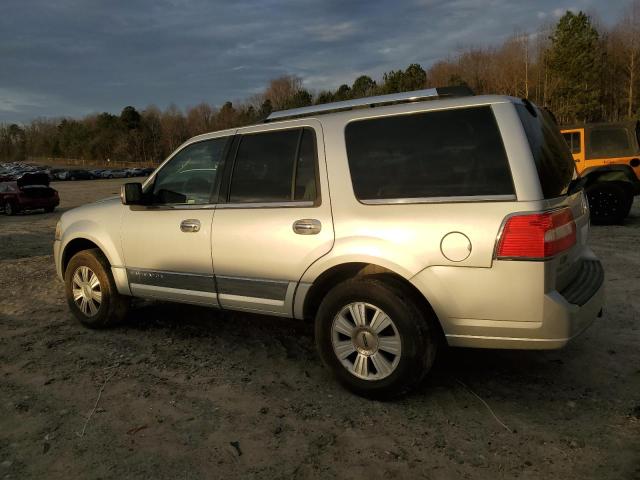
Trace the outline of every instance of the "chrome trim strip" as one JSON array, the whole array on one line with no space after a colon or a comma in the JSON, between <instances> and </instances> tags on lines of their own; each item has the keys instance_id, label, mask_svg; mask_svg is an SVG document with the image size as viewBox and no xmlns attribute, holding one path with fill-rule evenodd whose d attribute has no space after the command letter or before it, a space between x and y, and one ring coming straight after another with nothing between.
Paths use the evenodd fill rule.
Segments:
<instances>
[{"instance_id":1,"label":"chrome trim strip","mask_svg":"<svg viewBox=\"0 0 640 480\"><path fill-rule=\"evenodd\" d=\"M213 275L205 275L188 273L151 270L141 269L127 269L127 273L130 284L145 285L191 291L207 292L215 294L216 290L215 283Z\"/></svg>"},{"instance_id":2,"label":"chrome trim strip","mask_svg":"<svg viewBox=\"0 0 640 480\"><path fill-rule=\"evenodd\" d=\"M219 204L215 207L218 209L222 209L265 208L283 208L306 207L312 207L316 204L312 201L287 201L283 202L270 202L248 203L229 203Z\"/></svg>"},{"instance_id":3,"label":"chrome trim strip","mask_svg":"<svg viewBox=\"0 0 640 480\"><path fill-rule=\"evenodd\" d=\"M138 268L134 269L126 269L128 280L130 285L175 289L187 292L204 292L215 295L217 290L221 298L237 301L246 301L252 303L262 303L281 306L285 300L290 282L282 280L261 279L242 277L220 276L201 274L164 271Z\"/></svg>"},{"instance_id":4,"label":"chrome trim strip","mask_svg":"<svg viewBox=\"0 0 640 480\"><path fill-rule=\"evenodd\" d=\"M229 294L222 294L222 293L218 295L220 302L225 300L229 301L240 302L243 304L256 304L260 305L283 306L284 304L284 300L278 300L262 298L250 296L237 295Z\"/></svg>"},{"instance_id":5,"label":"chrome trim strip","mask_svg":"<svg viewBox=\"0 0 640 480\"><path fill-rule=\"evenodd\" d=\"M215 276L220 297L226 296L247 297L259 299L277 300L279 305L284 301L289 283L288 281L284 281L238 277L220 276Z\"/></svg>"},{"instance_id":6,"label":"chrome trim strip","mask_svg":"<svg viewBox=\"0 0 640 480\"><path fill-rule=\"evenodd\" d=\"M155 211L178 210L205 210L214 209L219 205L215 204L154 204L150 205L128 205L132 211L138 211L142 210L147 211Z\"/></svg>"},{"instance_id":7,"label":"chrome trim strip","mask_svg":"<svg viewBox=\"0 0 640 480\"><path fill-rule=\"evenodd\" d=\"M182 289L131 283L130 285L133 296L151 299L157 299L173 301L192 304L219 307L217 296L216 292L202 292Z\"/></svg>"},{"instance_id":8,"label":"chrome trim strip","mask_svg":"<svg viewBox=\"0 0 640 480\"><path fill-rule=\"evenodd\" d=\"M574 337L556 338L549 338L551 339L543 338L515 337L506 337L488 336L472 335L450 334L445 334L445 338L458 339L471 339L499 341L501 340L508 341L540 342L548 342L569 341Z\"/></svg>"},{"instance_id":9,"label":"chrome trim strip","mask_svg":"<svg viewBox=\"0 0 640 480\"><path fill-rule=\"evenodd\" d=\"M378 205L395 204L414 204L437 203L468 203L494 201L516 201L517 199L516 195L510 194L505 195L471 196L432 197L407 198L387 199L382 199L358 200L364 204Z\"/></svg>"}]
</instances>

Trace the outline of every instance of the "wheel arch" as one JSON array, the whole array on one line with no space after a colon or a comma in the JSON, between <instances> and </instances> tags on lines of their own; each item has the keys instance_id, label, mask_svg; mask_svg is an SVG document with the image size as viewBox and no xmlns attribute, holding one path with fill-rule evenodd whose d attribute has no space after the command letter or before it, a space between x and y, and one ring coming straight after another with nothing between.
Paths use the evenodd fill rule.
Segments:
<instances>
[{"instance_id":1,"label":"wheel arch","mask_svg":"<svg viewBox=\"0 0 640 480\"><path fill-rule=\"evenodd\" d=\"M100 250L103 255L109 260L104 250L95 242L87 238L82 237L78 237L67 242L62 252L61 259L61 270L63 277L69 262L73 256L83 250L96 249Z\"/></svg>"},{"instance_id":2,"label":"wheel arch","mask_svg":"<svg viewBox=\"0 0 640 480\"><path fill-rule=\"evenodd\" d=\"M310 320L314 318L322 300L334 286L346 280L358 277L375 277L400 289L413 300L416 304L428 317L433 318L440 335L444 339L444 334L440 320L428 298L413 284L409 280L399 273L386 267L374 263L362 262L347 262L332 266L320 274L313 282L306 291L303 299L296 299L296 305L300 305L296 317Z\"/></svg>"},{"instance_id":3,"label":"wheel arch","mask_svg":"<svg viewBox=\"0 0 640 480\"><path fill-rule=\"evenodd\" d=\"M593 187L596 183L611 182L615 182L619 184L633 195L638 195L640 192L640 181L632 168L628 165L612 164L614 165L596 166L585 169L580 175L584 180L584 184L585 188Z\"/></svg>"}]
</instances>

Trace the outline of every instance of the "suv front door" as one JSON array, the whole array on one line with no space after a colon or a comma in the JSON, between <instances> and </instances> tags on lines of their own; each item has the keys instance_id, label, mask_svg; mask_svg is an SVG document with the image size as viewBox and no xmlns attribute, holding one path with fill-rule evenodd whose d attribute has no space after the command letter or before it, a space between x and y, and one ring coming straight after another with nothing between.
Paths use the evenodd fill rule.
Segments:
<instances>
[{"instance_id":1,"label":"suv front door","mask_svg":"<svg viewBox=\"0 0 640 480\"><path fill-rule=\"evenodd\" d=\"M218 306L211 255L211 228L218 191L223 161L230 139L227 131L227 136L198 141L186 146L173 155L145 186L145 196L149 198L147 206L125 206L121 232L122 246L131 292L134 296Z\"/></svg>"},{"instance_id":2,"label":"suv front door","mask_svg":"<svg viewBox=\"0 0 640 480\"><path fill-rule=\"evenodd\" d=\"M307 268L316 260L332 249L334 236L321 126L318 121L307 120L288 123L287 128L258 126L239 130L227 164L219 203L216 208L212 231L214 267L219 301L222 307L288 316L293 314L293 299L298 282Z\"/></svg>"}]
</instances>

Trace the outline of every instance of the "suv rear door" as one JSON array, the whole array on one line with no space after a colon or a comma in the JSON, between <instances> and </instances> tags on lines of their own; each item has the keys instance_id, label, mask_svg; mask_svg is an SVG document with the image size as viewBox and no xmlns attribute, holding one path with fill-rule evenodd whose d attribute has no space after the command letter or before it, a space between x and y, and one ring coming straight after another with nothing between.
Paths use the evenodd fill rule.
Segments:
<instances>
[{"instance_id":1,"label":"suv rear door","mask_svg":"<svg viewBox=\"0 0 640 480\"><path fill-rule=\"evenodd\" d=\"M222 307L290 316L296 287L305 270L316 260L332 249L334 235L321 125L317 120L305 119L281 125L255 126L239 130L228 161L212 228L213 260L219 302Z\"/></svg>"}]
</instances>

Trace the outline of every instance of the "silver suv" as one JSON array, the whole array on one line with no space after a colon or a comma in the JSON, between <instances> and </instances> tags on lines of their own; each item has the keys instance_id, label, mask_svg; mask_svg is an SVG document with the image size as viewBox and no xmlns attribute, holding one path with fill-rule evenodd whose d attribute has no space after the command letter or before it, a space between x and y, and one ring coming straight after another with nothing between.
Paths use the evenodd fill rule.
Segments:
<instances>
[{"instance_id":1,"label":"silver suv","mask_svg":"<svg viewBox=\"0 0 640 480\"><path fill-rule=\"evenodd\" d=\"M603 303L603 268L587 245L589 214L583 191L576 187L573 159L550 114L523 100L501 96L464 96L445 89L429 89L272 113L265 123L197 136L184 143L143 183L124 184L121 197L104 200L64 213L56 229L54 249L58 275L65 283L69 307L81 322L92 329L109 326L124 318L132 297L182 302L314 321L318 353L343 385L364 396L383 397L398 394L417 384L430 369L439 345L520 349L557 349L582 331L600 314Z\"/></svg>"}]
</instances>

